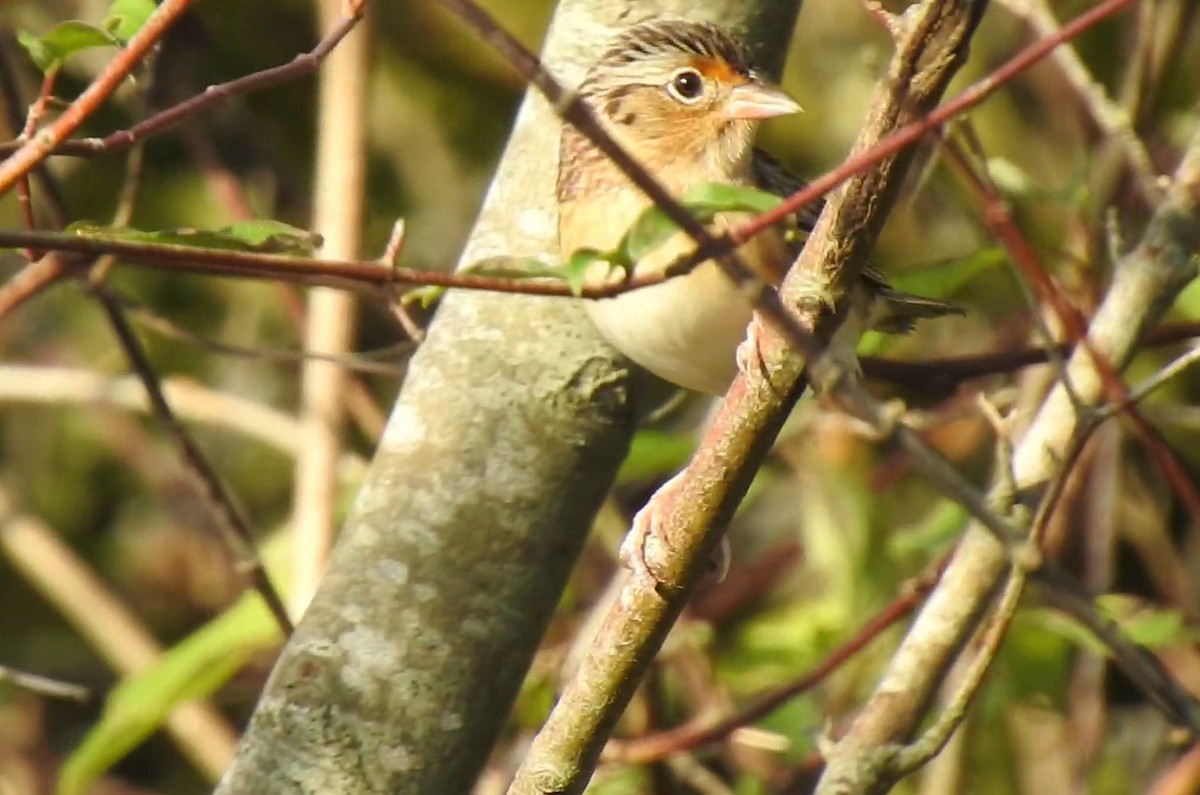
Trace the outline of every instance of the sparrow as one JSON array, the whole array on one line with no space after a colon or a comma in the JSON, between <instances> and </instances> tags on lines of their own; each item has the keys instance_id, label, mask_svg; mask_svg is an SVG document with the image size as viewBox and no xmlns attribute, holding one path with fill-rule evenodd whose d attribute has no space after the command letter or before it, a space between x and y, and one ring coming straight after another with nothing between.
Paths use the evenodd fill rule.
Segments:
<instances>
[{"instance_id":1,"label":"sparrow","mask_svg":"<svg viewBox=\"0 0 1200 795\"><path fill-rule=\"evenodd\" d=\"M798 112L801 106L750 66L747 50L724 29L710 24L679 20L655 20L634 25L616 36L586 75L578 90L609 134L677 197L707 182L753 186L785 197L805 184L753 144L761 121ZM584 301L586 310L603 337L630 360L672 384L704 393L723 394L736 374L741 344L752 316L752 306L711 259L682 276L611 298ZM557 178L558 236L564 262L579 249L612 250L652 202L574 126L563 125ZM875 269L865 269L851 305L855 329L909 332L917 319L963 313L957 306L896 291ZM761 280L778 285L822 209L816 203L794 215L787 226L770 228L737 248L736 254ZM634 264L632 275L599 262L590 269L584 282L594 285L660 271L696 247L691 237L681 231ZM717 215L708 226L715 235L736 227L751 216L729 211Z\"/></svg>"}]
</instances>

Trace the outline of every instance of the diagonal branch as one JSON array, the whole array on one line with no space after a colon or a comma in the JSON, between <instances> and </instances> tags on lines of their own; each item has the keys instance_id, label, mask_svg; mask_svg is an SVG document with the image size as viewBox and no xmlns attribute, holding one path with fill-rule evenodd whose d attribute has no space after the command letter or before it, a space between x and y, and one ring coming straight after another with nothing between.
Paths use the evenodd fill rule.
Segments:
<instances>
[{"instance_id":1,"label":"diagonal branch","mask_svg":"<svg viewBox=\"0 0 1200 795\"><path fill-rule=\"evenodd\" d=\"M510 793L581 792L610 730L703 572L729 520L804 385L803 362L788 345L791 340L771 329L763 336L763 372L737 377L692 461L657 507L655 530L645 549L646 567L654 577L630 577L585 658L525 757ZM872 147L886 134L930 112L965 56L966 46L983 10L984 3L930 0L910 11L906 36L893 60L888 80L854 149L857 154ZM800 259L782 285L783 297L790 302L807 293L812 276L852 283L903 178L910 154L891 156L848 182L822 215ZM827 340L838 323L835 315L807 301L798 320L808 330Z\"/></svg>"}]
</instances>

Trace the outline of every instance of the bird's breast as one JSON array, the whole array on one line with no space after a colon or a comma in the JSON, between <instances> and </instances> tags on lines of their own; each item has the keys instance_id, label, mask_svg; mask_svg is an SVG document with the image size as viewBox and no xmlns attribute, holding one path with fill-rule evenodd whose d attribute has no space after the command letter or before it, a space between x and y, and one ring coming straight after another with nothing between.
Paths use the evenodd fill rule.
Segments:
<instances>
[{"instance_id":1,"label":"bird's breast","mask_svg":"<svg viewBox=\"0 0 1200 795\"><path fill-rule=\"evenodd\" d=\"M751 317L751 306L715 262L706 261L685 275L607 299L584 301L589 315L603 336L624 355L664 380L694 390L714 394L723 393L736 373L735 353ZM611 250L619 244L624 234L649 204L614 192L609 198L560 207L560 243L564 260L580 248ZM770 279L787 264L783 237L773 229L738 248L738 257L761 277ZM635 276L659 272L695 248L694 240L681 231L635 264ZM587 282L593 285L622 280L623 274L600 262L588 273ZM729 214L714 219L711 230L719 233L743 221L747 215Z\"/></svg>"}]
</instances>

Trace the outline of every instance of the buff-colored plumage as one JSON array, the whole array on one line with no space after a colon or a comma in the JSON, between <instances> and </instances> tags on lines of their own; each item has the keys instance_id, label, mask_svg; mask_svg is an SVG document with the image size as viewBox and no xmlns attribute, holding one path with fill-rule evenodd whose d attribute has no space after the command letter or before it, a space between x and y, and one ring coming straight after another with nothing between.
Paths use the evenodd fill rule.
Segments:
<instances>
[{"instance_id":1,"label":"buff-colored plumage","mask_svg":"<svg viewBox=\"0 0 1200 795\"><path fill-rule=\"evenodd\" d=\"M786 195L800 183L752 146L759 120L800 110L780 89L768 85L749 65L743 48L720 27L681 21L659 21L636 25L619 35L589 72L579 91L592 105L608 132L677 196L701 184L718 182L752 185ZM608 299L586 302L588 313L604 337L633 361L667 381L696 391L721 394L736 374L736 350L751 317L751 307L711 260L683 277ZM578 132L567 124L562 132L558 186L560 247L564 258L580 248L611 250L651 201ZM863 290L875 300L861 302L869 315L858 323L890 331L908 330L914 319L960 311L954 306L893 291L873 270L864 277ZM795 255L795 247L778 227L762 233L738 249L740 259L767 280L777 281ZM637 273L655 273L695 247L691 238L681 232L635 265ZM714 232L740 224L747 216L731 212L713 219ZM808 231L815 216L812 212L797 220L795 231ZM590 279L622 278L599 265Z\"/></svg>"}]
</instances>

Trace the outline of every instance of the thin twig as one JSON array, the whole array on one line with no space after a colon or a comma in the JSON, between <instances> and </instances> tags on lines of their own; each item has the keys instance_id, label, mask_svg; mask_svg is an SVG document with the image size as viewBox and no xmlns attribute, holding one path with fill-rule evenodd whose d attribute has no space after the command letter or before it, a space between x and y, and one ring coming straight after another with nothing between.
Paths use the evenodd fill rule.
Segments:
<instances>
[{"instance_id":1,"label":"thin twig","mask_svg":"<svg viewBox=\"0 0 1200 795\"><path fill-rule=\"evenodd\" d=\"M939 753L965 718L970 704L997 654L1015 613L1024 589L1025 579L1023 571L1015 568L1011 573L993 617L958 688L936 720L919 739L901 749L895 761L897 776L905 776L921 767Z\"/></svg>"},{"instance_id":2,"label":"thin twig","mask_svg":"<svg viewBox=\"0 0 1200 795\"><path fill-rule=\"evenodd\" d=\"M42 675L20 671L8 666L0 665L0 685L7 683L22 689L45 697L85 703L91 700L92 696L90 689L84 686L66 682Z\"/></svg>"},{"instance_id":3,"label":"thin twig","mask_svg":"<svg viewBox=\"0 0 1200 795\"><path fill-rule=\"evenodd\" d=\"M296 56L289 62L221 84L210 86L201 93L159 112L129 128L114 132L103 138L59 140L42 156L61 155L81 157L92 157L122 151L147 138L170 130L202 111L232 98L275 86L315 72L325 57L357 23L365 9L365 3L352 4L353 12L310 51ZM19 143L0 144L0 157L18 150ZM160 11L168 4L164 2ZM193 0L186 0L185 5Z\"/></svg>"},{"instance_id":4,"label":"thin twig","mask_svg":"<svg viewBox=\"0 0 1200 795\"><path fill-rule=\"evenodd\" d=\"M247 578L263 599L284 635L289 636L294 628L282 599L271 583L254 546L253 535L248 522L236 506L233 497L183 424L176 417L162 390L159 378L117 301L98 285L94 292L131 366L144 385L154 415L177 447L186 470L193 478L194 484L211 509L217 525L234 558L234 567L239 575Z\"/></svg>"},{"instance_id":5,"label":"thin twig","mask_svg":"<svg viewBox=\"0 0 1200 795\"><path fill-rule=\"evenodd\" d=\"M140 303L110 287L109 292L122 306L137 325L164 338L181 342L209 353L268 362L297 363L313 360L330 362L353 371L398 377L402 370L399 365L387 361L399 360L408 355L415 349L415 344L408 340L367 351L351 352L340 354L324 354L310 351L237 345L205 337L183 328Z\"/></svg>"},{"instance_id":6,"label":"thin twig","mask_svg":"<svg viewBox=\"0 0 1200 795\"><path fill-rule=\"evenodd\" d=\"M732 715L717 721L696 721L682 726L629 740L609 740L602 757L606 761L640 764L655 762L684 750L694 749L727 738L734 732L766 716L787 702L825 680L890 627L904 618L917 608L934 585L949 555L943 555L941 559L922 574L912 579L902 590L902 594L887 605L858 630L851 638L828 654L820 663L791 682L758 697L752 704Z\"/></svg>"},{"instance_id":7,"label":"thin twig","mask_svg":"<svg viewBox=\"0 0 1200 795\"><path fill-rule=\"evenodd\" d=\"M35 246L53 252L70 252L88 256L115 255L123 262L166 270L277 281L287 280L373 292L397 286L427 286L544 296L574 297L571 287L560 281L423 270L398 266L384 267L376 260L332 260L248 251L235 251L182 245L93 238L61 233L1 230L0 248ZM585 288L580 295L585 298L610 297L664 281L663 276L652 276L600 288ZM0 299L0 318L6 302Z\"/></svg>"},{"instance_id":8,"label":"thin twig","mask_svg":"<svg viewBox=\"0 0 1200 795\"><path fill-rule=\"evenodd\" d=\"M18 136L24 123L20 109L27 106L22 94L12 60L10 40L0 38L0 102L3 106L4 114L11 136ZM40 189L46 194L47 205L56 212L65 206L65 201L60 187L55 180L47 179L49 173L44 164L34 170L34 177L38 181Z\"/></svg>"},{"instance_id":9,"label":"thin twig","mask_svg":"<svg viewBox=\"0 0 1200 795\"><path fill-rule=\"evenodd\" d=\"M141 60L165 34L167 29L190 7L194 0L163 0L142 26L90 84L52 123L18 148L16 152L0 163L0 194L5 193L44 159L92 114L120 85Z\"/></svg>"},{"instance_id":10,"label":"thin twig","mask_svg":"<svg viewBox=\"0 0 1200 795\"><path fill-rule=\"evenodd\" d=\"M862 357L860 361L864 374L870 379L888 381L908 385L916 383L933 391L947 390L963 381L1017 371L1026 367L1047 363L1052 353L1042 346L973 355L940 357L918 360L901 361L879 357ZM1163 323L1149 332L1142 341L1143 347L1156 347L1174 345L1200 336L1200 323L1187 322ZM1071 353L1073 345L1065 342L1054 346L1053 353L1061 356Z\"/></svg>"},{"instance_id":11,"label":"thin twig","mask_svg":"<svg viewBox=\"0 0 1200 795\"><path fill-rule=\"evenodd\" d=\"M1055 63L1074 91L1076 98L1105 140L1117 146L1133 178L1132 182L1141 194L1144 201L1152 205L1161 197L1162 191L1145 145L1133 127L1132 121L1126 111L1109 97L1103 85L1096 81L1073 47L1065 46L1057 49L1052 56ZM1059 27L1047 0L999 0L1000 4L1025 22L1035 36L1040 38L1053 35Z\"/></svg>"},{"instance_id":12,"label":"thin twig","mask_svg":"<svg viewBox=\"0 0 1200 795\"><path fill-rule=\"evenodd\" d=\"M25 122L18 137L21 142L28 141L40 123L52 95L58 69L57 65L45 71L38 94L34 102L29 106ZM31 230L37 229L29 176L27 173L19 179L17 184L18 202L25 227ZM32 261L40 258L42 253L27 248L25 252L26 259ZM53 181L48 176L44 175L45 181ZM43 170L43 165L39 164L38 170ZM58 225L64 220L59 218Z\"/></svg>"}]
</instances>

